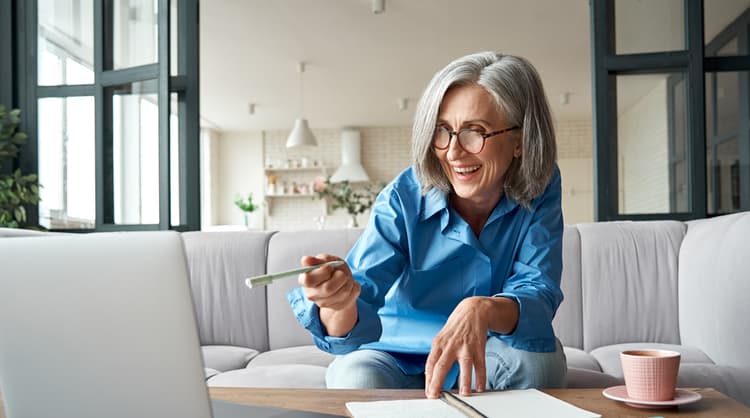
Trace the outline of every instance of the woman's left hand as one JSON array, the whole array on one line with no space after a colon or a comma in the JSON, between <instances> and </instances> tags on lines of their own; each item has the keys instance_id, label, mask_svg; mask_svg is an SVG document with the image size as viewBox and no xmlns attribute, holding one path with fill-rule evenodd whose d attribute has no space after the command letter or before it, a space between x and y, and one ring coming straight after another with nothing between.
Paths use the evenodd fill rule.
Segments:
<instances>
[{"instance_id":1,"label":"woman's left hand","mask_svg":"<svg viewBox=\"0 0 750 418\"><path fill-rule=\"evenodd\" d=\"M459 394L466 396L471 395L472 369L476 374L476 392L484 392L486 382L485 349L489 327L487 304L483 297L470 297L461 301L451 314L443 327L433 340L431 349L425 367L425 393L428 398L437 398L441 392L445 378L454 363L458 362L460 367L459 384Z\"/></svg>"}]
</instances>

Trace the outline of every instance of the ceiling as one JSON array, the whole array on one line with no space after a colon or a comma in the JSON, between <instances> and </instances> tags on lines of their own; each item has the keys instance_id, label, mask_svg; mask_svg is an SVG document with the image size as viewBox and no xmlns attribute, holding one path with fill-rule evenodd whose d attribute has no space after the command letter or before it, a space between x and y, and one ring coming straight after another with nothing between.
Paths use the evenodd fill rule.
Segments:
<instances>
[{"instance_id":1,"label":"ceiling","mask_svg":"<svg viewBox=\"0 0 750 418\"><path fill-rule=\"evenodd\" d=\"M416 101L432 75L454 58L477 51L492 50L524 56L534 64L541 75L556 120L591 119L589 0L385 0L385 13L373 14L371 0L213 0L201 2L200 66L201 78L201 113L204 125L227 131L291 129L294 119L300 115L300 76L297 70L297 61L307 62L303 78L304 114L313 129L353 126L411 126ZM407 98L406 110L399 110L400 98ZM248 112L248 103L256 104L254 115ZM568 104L561 104L561 96L568 92Z\"/></svg>"}]
</instances>

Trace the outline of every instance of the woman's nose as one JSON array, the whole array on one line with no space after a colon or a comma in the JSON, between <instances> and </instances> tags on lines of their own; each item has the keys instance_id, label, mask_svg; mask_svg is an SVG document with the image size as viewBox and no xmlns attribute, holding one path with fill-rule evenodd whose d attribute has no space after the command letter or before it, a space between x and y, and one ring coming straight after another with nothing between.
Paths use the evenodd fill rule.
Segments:
<instances>
[{"instance_id":1,"label":"woman's nose","mask_svg":"<svg viewBox=\"0 0 750 418\"><path fill-rule=\"evenodd\" d=\"M446 155L448 159L455 159L460 156L465 152L460 145L458 140L458 136L454 134L449 141L448 147Z\"/></svg>"}]
</instances>

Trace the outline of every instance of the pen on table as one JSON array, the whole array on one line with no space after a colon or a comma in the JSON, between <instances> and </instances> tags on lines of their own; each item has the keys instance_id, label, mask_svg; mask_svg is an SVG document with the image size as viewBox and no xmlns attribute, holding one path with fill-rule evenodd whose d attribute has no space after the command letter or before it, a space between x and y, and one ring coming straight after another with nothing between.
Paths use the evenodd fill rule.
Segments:
<instances>
[{"instance_id":1,"label":"pen on table","mask_svg":"<svg viewBox=\"0 0 750 418\"><path fill-rule=\"evenodd\" d=\"M337 267L344 264L345 261L337 260L335 261L331 261L315 265L303 267L286 271L270 274L252 277L245 280L245 284L250 288L271 284L275 280L293 275L305 273L327 265L334 267Z\"/></svg>"},{"instance_id":2,"label":"pen on table","mask_svg":"<svg viewBox=\"0 0 750 418\"><path fill-rule=\"evenodd\" d=\"M441 391L439 399L458 410L466 416L470 418L489 418L478 410L460 398L456 395L450 392L446 391Z\"/></svg>"}]
</instances>

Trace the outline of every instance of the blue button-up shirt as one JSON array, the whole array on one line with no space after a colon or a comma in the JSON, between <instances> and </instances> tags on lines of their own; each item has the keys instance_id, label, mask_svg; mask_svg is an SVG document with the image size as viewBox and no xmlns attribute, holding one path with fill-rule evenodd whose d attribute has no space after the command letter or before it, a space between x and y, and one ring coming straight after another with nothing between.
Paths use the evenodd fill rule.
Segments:
<instances>
[{"instance_id":1,"label":"blue button-up shirt","mask_svg":"<svg viewBox=\"0 0 750 418\"><path fill-rule=\"evenodd\" d=\"M413 169L409 168L392 181L379 195L373 207L368 225L346 258L354 277L361 285L361 293L357 302L358 321L348 335L341 337L328 336L320 321L318 307L305 298L301 288L293 289L287 296L298 321L310 331L317 346L332 354L344 354L360 348L387 351L396 357L400 367L407 374L422 374L432 341L459 302L470 296L491 296L512 298L518 303L520 315L515 331L506 335L490 332L513 347L528 351L555 352L556 343L551 321L563 297L560 287L562 264L562 239L563 229L560 174L557 169L543 194L532 201L528 210L505 195L497 204L477 238L468 224L449 204L447 195L433 188L424 196ZM455 365L446 378L445 387L452 387L459 370Z\"/></svg>"}]
</instances>

